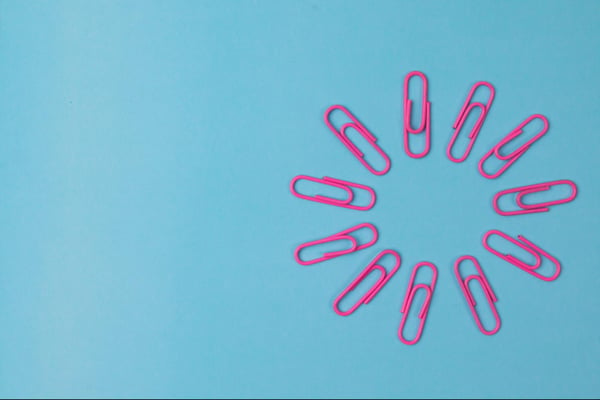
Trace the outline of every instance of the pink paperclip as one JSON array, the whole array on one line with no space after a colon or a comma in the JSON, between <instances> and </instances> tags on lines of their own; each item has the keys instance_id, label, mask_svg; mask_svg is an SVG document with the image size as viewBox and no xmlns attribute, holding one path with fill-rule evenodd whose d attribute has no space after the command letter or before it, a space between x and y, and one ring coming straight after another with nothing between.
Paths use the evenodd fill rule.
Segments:
<instances>
[{"instance_id":1,"label":"pink paperclip","mask_svg":"<svg viewBox=\"0 0 600 400\"><path fill-rule=\"evenodd\" d=\"M446 151L448 158L455 163L463 162L469 155L493 101L495 93L494 87L488 82L481 81L476 83L471 89L467 98L453 126L454 132ZM468 116L473 108L479 108L481 111L479 116L474 126L468 136L470 141L464 154L459 158L455 158L452 154L452 149L459 134ZM470 103L473 97L475 92L480 86L486 86L490 91L490 96L486 105L479 102Z\"/></svg>"},{"instance_id":2,"label":"pink paperclip","mask_svg":"<svg viewBox=\"0 0 600 400\"><path fill-rule=\"evenodd\" d=\"M382 288L387 282L398 270L401 264L401 257L396 251L392 250L382 250L357 277L335 300L333 304L333 308L336 313L341 316L347 316L353 313L357 308L363 304L368 304ZM376 283L347 311L340 311L339 304L349 291L354 290L371 272L378 270L381 274ZM393 255L396 261L393 268L388 273L384 267L383 267L376 262L387 254Z\"/></svg>"},{"instance_id":3,"label":"pink paperclip","mask_svg":"<svg viewBox=\"0 0 600 400\"><path fill-rule=\"evenodd\" d=\"M344 107L340 105L333 105L327 109L324 115L324 121L330 129L336 136L369 171L376 175L384 175L390 169L391 161L387 155L377 144L377 139L372 133L367 130L365 126ZM365 160L364 155L352 141L348 137L346 131L349 127L359 132L364 139L370 143L370 144L385 161L385 166L383 170L377 171ZM330 120L330 114L336 109L341 111L353 122L349 122L343 125L339 131Z\"/></svg>"},{"instance_id":4,"label":"pink paperclip","mask_svg":"<svg viewBox=\"0 0 600 400\"><path fill-rule=\"evenodd\" d=\"M433 263L426 262L416 264L412 272L405 297L401 310L403 314L398 331L398 337L404 344L413 345L419 341L424 327L434 290L437 278L437 269ZM418 331L414 339L410 340L404 339L403 332L407 317L415 295L419 289L424 289L426 292L426 298L422 308L418 316L420 320ZM422 284L413 285L418 269L423 266L428 266L433 272L431 283L430 285Z\"/></svg>"},{"instance_id":5,"label":"pink paperclip","mask_svg":"<svg viewBox=\"0 0 600 400\"><path fill-rule=\"evenodd\" d=\"M421 158L428 154L430 147L430 140L431 136L430 127L431 123L430 106L430 102L427 100L428 96L428 84L426 76L422 72L414 71L407 74L404 81L404 129L403 133L405 150L408 155L413 158ZM421 108L422 112L421 122L418 128L412 128L411 123L412 100L409 99L408 88L410 79L414 76L418 76L422 79L423 85L422 104ZM425 147L422 153L414 153L410 150L409 139L410 134L420 134L425 132Z\"/></svg>"},{"instance_id":6,"label":"pink paperclip","mask_svg":"<svg viewBox=\"0 0 600 400\"><path fill-rule=\"evenodd\" d=\"M525 153L533 143L541 138L547 131L549 127L549 123L546 117L540 114L534 114L528 118L512 131L488 152L481 159L478 166L479 171L481 175L489 179L497 178L499 176ZM500 152L504 146L523 133L523 127L536 118L542 119L544 125L543 129L531 139L517 149L506 155L501 154ZM483 166L485 162L492 154L502 161L508 161L494 174L489 174L484 170Z\"/></svg>"},{"instance_id":7,"label":"pink paperclip","mask_svg":"<svg viewBox=\"0 0 600 400\"><path fill-rule=\"evenodd\" d=\"M538 278L545 281L553 281L559 276L561 269L561 265L559 261L548 253L521 235L517 235L518 241L510 237L501 231L495 230L490 230L483 236L483 245L487 250L504 260ZM495 234L507 240L533 256L536 260L535 265L531 265L509 254L503 254L492 248L487 242L489 236L493 235ZM542 265L542 256L544 256L556 266L556 270L554 274L549 277L541 275L536 270Z\"/></svg>"},{"instance_id":8,"label":"pink paperclip","mask_svg":"<svg viewBox=\"0 0 600 400\"><path fill-rule=\"evenodd\" d=\"M554 181L542 183L510 189L498 192L494 197L493 202L493 207L498 214L505 216L543 212L549 211L549 207L555 205L567 203L575 199L577 192L577 187L573 181L567 180L557 180ZM523 201L523 197L529 194L550 190L552 186L560 185L562 184L568 185L571 189L571 193L569 197L562 199L534 204L525 204ZM503 196L512 193L517 193L515 203L522 209L511 211L504 211L499 208L499 199Z\"/></svg>"},{"instance_id":9,"label":"pink paperclip","mask_svg":"<svg viewBox=\"0 0 600 400\"><path fill-rule=\"evenodd\" d=\"M304 175L298 175L291 180L290 187L291 193L297 197L308 200L336 206L359 210L368 210L372 208L376 200L376 196L374 190L367 186L349 182L338 179L327 177L320 179ZM339 188L343 190L347 193L347 198L342 200L324 196L318 194L313 196L304 195L296 191L295 186L296 182L302 179L318 183L322 183L331 186ZM350 188L357 188L367 191L371 196L371 200L369 204L365 206L357 206L351 204L354 199L354 191Z\"/></svg>"},{"instance_id":10,"label":"pink paperclip","mask_svg":"<svg viewBox=\"0 0 600 400\"><path fill-rule=\"evenodd\" d=\"M363 223L325 238L305 243L297 247L294 254L296 262L302 265L310 265L356 251L366 248L377 242L378 238L378 231L371 223ZM324 253L322 257L316 259L305 261L300 258L300 253L303 249L325 243L339 241L344 241L345 239L351 243L351 248L332 252ZM373 239L367 243L359 245L355 238L349 234L364 228L371 229L373 235Z\"/></svg>"},{"instance_id":11,"label":"pink paperclip","mask_svg":"<svg viewBox=\"0 0 600 400\"><path fill-rule=\"evenodd\" d=\"M467 255L457 259L454 266L455 274L460 287L463 292L476 323L481 332L487 335L493 335L501 328L501 321L494 303L497 302L497 298L492 289L480 265L475 257ZM472 294L468 285L471 280L478 281L484 292L496 322L494 328L491 330L486 330L482 323L476 308L476 302ZM478 275L471 275L463 280L460 273L460 265L465 260L470 260L478 271Z\"/></svg>"}]
</instances>

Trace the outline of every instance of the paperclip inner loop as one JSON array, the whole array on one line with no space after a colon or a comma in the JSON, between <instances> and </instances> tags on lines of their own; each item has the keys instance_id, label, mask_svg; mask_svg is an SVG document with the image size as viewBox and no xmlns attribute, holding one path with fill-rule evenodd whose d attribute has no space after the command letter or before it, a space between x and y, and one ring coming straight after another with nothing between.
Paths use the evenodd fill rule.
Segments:
<instances>
[{"instance_id":1,"label":"paperclip inner loop","mask_svg":"<svg viewBox=\"0 0 600 400\"><path fill-rule=\"evenodd\" d=\"M349 123L342 126L340 133L351 145L348 146L355 156L361 160L367 166L377 172L385 170L388 166L387 165L388 161L385 154L378 146L373 145L373 141L368 139L368 137L362 129L354 124Z\"/></svg>"},{"instance_id":2,"label":"paperclip inner loop","mask_svg":"<svg viewBox=\"0 0 600 400\"><path fill-rule=\"evenodd\" d=\"M333 105L327 109L324 115L324 121L331 131L349 150L370 172L376 175L384 175L390 169L391 161L385 152L378 146L376 137L370 132L366 128L359 120L344 107L340 105ZM349 137L346 132L350 127L357 131L369 144L371 148L375 150L383 160L384 165L382 169L378 169L371 165L365 158L363 153ZM343 123L338 129L331 120L332 115L336 110L341 111L350 122Z\"/></svg>"},{"instance_id":3,"label":"paperclip inner loop","mask_svg":"<svg viewBox=\"0 0 600 400\"><path fill-rule=\"evenodd\" d=\"M377 293L385 281L386 275L385 269L381 265L374 264L363 271L359 277L352 282L336 300L336 312L340 315L348 315L352 313L362 304L367 304ZM349 302L353 305L345 311L340 309L340 303L344 303ZM373 274L376 274L376 278L372 278Z\"/></svg>"},{"instance_id":4,"label":"paperclip inner loop","mask_svg":"<svg viewBox=\"0 0 600 400\"><path fill-rule=\"evenodd\" d=\"M557 181L534 185L523 188L517 195L515 200L518 206L524 209L536 209L542 207L547 207L555 205L567 203L575 199L577 192L577 188L572 181L563 180L561 181ZM559 187L560 186L567 186L570 192L568 196L554 200L532 203L526 203L525 200L528 197L535 197L536 194L544 192L550 192L554 188ZM544 193L543 196L546 197L551 194Z\"/></svg>"},{"instance_id":5,"label":"paperclip inner loop","mask_svg":"<svg viewBox=\"0 0 600 400\"><path fill-rule=\"evenodd\" d=\"M405 129L412 134L418 134L425 130L426 126L429 122L428 84L426 76L422 73L418 71L413 71L406 75L404 83L404 117ZM421 100L419 110L415 112L414 102L409 97L411 81L419 80L421 83ZM415 116L420 116L420 120L419 125L415 128L413 128L412 121ZM417 77L420 79L413 79Z\"/></svg>"},{"instance_id":6,"label":"paperclip inner loop","mask_svg":"<svg viewBox=\"0 0 600 400\"><path fill-rule=\"evenodd\" d=\"M484 105L480 103L471 103L467 108L462 117L457 120L458 124L455 127L455 131L447 148L447 155L450 160L456 162L461 162L465 160L470 153L485 119L487 111ZM465 136L461 134L465 126L466 121L473 115L474 115L472 111L475 108L479 110L476 118L466 138L468 139L465 149L460 157L455 157L453 154L453 150L457 143L457 141L464 142L461 138Z\"/></svg>"},{"instance_id":7,"label":"paperclip inner loop","mask_svg":"<svg viewBox=\"0 0 600 400\"><path fill-rule=\"evenodd\" d=\"M550 281L554 280L560 275L561 265L557 259L544 250L521 235L518 236L518 241L497 230L491 230L486 233L483 238L483 244L486 249L500 258L538 278L545 281ZM536 264L534 265L529 264L511 254L504 254L491 247L488 243L488 238L493 235L498 235L506 239L532 255L536 258ZM550 276L541 274L538 270L542 263L542 256L555 265L554 273Z\"/></svg>"},{"instance_id":8,"label":"paperclip inner loop","mask_svg":"<svg viewBox=\"0 0 600 400\"><path fill-rule=\"evenodd\" d=\"M338 236L333 236L304 244L298 247L295 256L298 263L302 265L309 265L333 258L356 251L358 246L356 240L350 236L340 235ZM345 242L345 248L338 250L323 251L323 249L331 248L331 244L337 242L338 242L338 247L340 242ZM315 258L309 258L306 260L302 258L302 253L312 253L318 252L319 256Z\"/></svg>"},{"instance_id":9,"label":"paperclip inner loop","mask_svg":"<svg viewBox=\"0 0 600 400\"><path fill-rule=\"evenodd\" d=\"M476 275L471 275L464 280L465 284L475 303L470 307L476 323L482 333L490 335L496 333L500 327L500 322L495 303L495 295L490 291L481 277ZM472 284L473 280L477 283Z\"/></svg>"},{"instance_id":10,"label":"paperclip inner loop","mask_svg":"<svg viewBox=\"0 0 600 400\"><path fill-rule=\"evenodd\" d=\"M544 116L536 113L528 118L515 129L506 136L495 148L495 154L498 159L506 161L511 159L519 155L528 149L533 143L541 138L547 132L549 125L547 118ZM536 120L540 120L543 125L541 129L532 137L521 144L519 144L520 140L518 140L521 136L525 137L529 135L526 131L526 127L533 123ZM508 152L508 154L503 154L504 150Z\"/></svg>"},{"instance_id":11,"label":"paperclip inner loop","mask_svg":"<svg viewBox=\"0 0 600 400\"><path fill-rule=\"evenodd\" d=\"M352 314L360 305L369 303L387 282L398 270L401 264L401 258L399 254L393 250L384 250L378 254L369 264L335 300L333 306L334 310L338 315L345 316ZM342 311L339 306L341 301L345 298L348 293L355 290L369 275L378 270L380 273L379 277L375 283L371 285L369 290L361 296L359 300L355 302L353 306L346 311ZM394 259L394 266L389 270L387 270L382 266L377 263L386 255L391 255Z\"/></svg>"},{"instance_id":12,"label":"paperclip inner loop","mask_svg":"<svg viewBox=\"0 0 600 400\"><path fill-rule=\"evenodd\" d=\"M376 198L374 190L368 186L328 177L324 177L320 179L304 175L299 175L292 179L290 186L290 191L297 197L308 200L336 206L358 210L369 210L375 204ZM308 195L299 192L296 187L296 183L303 180L323 185L325 187L329 186L343 190L346 194L345 198L341 199L328 196L324 196L320 194ZM364 205L354 203L355 195L355 191L364 191L368 196L368 204Z\"/></svg>"},{"instance_id":13,"label":"paperclip inner loop","mask_svg":"<svg viewBox=\"0 0 600 400\"><path fill-rule=\"evenodd\" d=\"M432 295L432 290L427 284L417 284L407 293L406 302L398 334L401 341L408 345L416 344L420 339L426 320L427 315L429 308ZM414 334L413 339L407 339L407 330L406 326L407 322L411 316L410 320L413 320L415 316L417 320L416 332ZM420 292L424 292L424 297L423 301L415 301L415 299ZM418 308L419 312L415 312Z\"/></svg>"},{"instance_id":14,"label":"paperclip inner loop","mask_svg":"<svg viewBox=\"0 0 600 400\"><path fill-rule=\"evenodd\" d=\"M535 251L521 242L499 231L493 230L486 233L484 237L484 244L489 251L495 254L499 257L522 268L530 269L530 270L538 268L542 262L540 255ZM489 245L489 238L493 236L497 236L512 244L522 251L533 257L535 264L531 264L531 263L522 259L522 255L519 255L519 258L512 253L513 252L507 253L501 252L497 250Z\"/></svg>"}]
</instances>

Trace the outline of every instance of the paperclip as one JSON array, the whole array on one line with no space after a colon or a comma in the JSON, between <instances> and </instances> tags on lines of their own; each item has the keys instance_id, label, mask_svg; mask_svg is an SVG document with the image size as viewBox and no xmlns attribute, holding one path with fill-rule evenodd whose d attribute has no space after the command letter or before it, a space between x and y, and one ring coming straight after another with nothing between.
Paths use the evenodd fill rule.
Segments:
<instances>
[{"instance_id":1,"label":"paperclip","mask_svg":"<svg viewBox=\"0 0 600 400\"><path fill-rule=\"evenodd\" d=\"M376 196L374 190L367 186L329 177L324 177L320 179L304 175L298 175L291 180L290 187L291 193L297 197L308 200L336 206L358 210L368 210L372 208L376 200ZM347 198L342 200L320 195L308 196L297 192L295 188L296 182L302 179L318 183L322 183L331 186L344 190L347 194ZM354 199L354 191L350 188L357 188L367 191L371 196L371 200L369 204L365 206L357 206L351 204Z\"/></svg>"},{"instance_id":2,"label":"paperclip","mask_svg":"<svg viewBox=\"0 0 600 400\"><path fill-rule=\"evenodd\" d=\"M492 335L496 333L501 328L501 321L494 303L497 302L497 298L490 285L480 265L475 257L467 255L457 259L454 266L454 271L460 287L466 299L472 314L479 329L483 334ZM491 330L486 330L482 323L476 308L476 302L468 285L471 280L478 281L485 295L496 322L494 328ZM460 265L465 260L470 260L477 270L478 275L471 275L463 280L460 273Z\"/></svg>"},{"instance_id":3,"label":"paperclip","mask_svg":"<svg viewBox=\"0 0 600 400\"><path fill-rule=\"evenodd\" d=\"M405 297L401 310L403 314L398 331L398 337L404 344L413 345L419 341L424 327L434 290L437 278L437 269L433 263L426 262L416 264L412 272ZM414 339L410 340L404 339L403 332L407 317L415 295L419 289L424 289L426 292L426 298L418 317L420 320L418 331ZM430 285L422 284L413 285L418 269L423 266L428 266L433 272L431 283Z\"/></svg>"},{"instance_id":4,"label":"paperclip","mask_svg":"<svg viewBox=\"0 0 600 400\"><path fill-rule=\"evenodd\" d=\"M528 118L512 131L488 152L481 159L478 166L479 171L481 175L489 179L497 178L499 176L525 153L535 141L539 140L547 131L549 127L549 123L546 117L540 114L534 114ZM523 133L523 127L525 126L536 118L543 120L544 128L531 139L517 149L506 155L500 153L503 147L519 136ZM508 161L494 174L489 174L484 170L483 166L485 162L492 154L502 161Z\"/></svg>"},{"instance_id":5,"label":"paperclip","mask_svg":"<svg viewBox=\"0 0 600 400\"><path fill-rule=\"evenodd\" d=\"M561 269L561 265L559 261L548 253L521 235L517 235L518 241L510 237L501 231L495 230L490 230L483 236L483 246L493 254L530 274L544 281L553 281L559 276ZM536 261L535 265L528 264L510 254L503 254L491 247L487 242L488 237L495 234L507 240L533 256ZM542 265L542 256L544 256L556 266L556 270L554 274L549 277L541 275L536 270Z\"/></svg>"},{"instance_id":6,"label":"paperclip","mask_svg":"<svg viewBox=\"0 0 600 400\"><path fill-rule=\"evenodd\" d=\"M372 173L376 175L384 175L390 169L391 161L387 155L377 144L377 138L370 132L366 128L357 118L352 115L348 109L340 105L333 105L327 109L324 115L324 121L330 129L336 136L367 169ZM352 128L359 132L364 139L370 143L370 144L385 161L385 167L381 171L376 170L365 160L364 155L352 141L347 137L346 130L346 129ZM341 111L353 122L349 122L343 125L339 131L330 120L330 114L336 109Z\"/></svg>"},{"instance_id":7,"label":"paperclip","mask_svg":"<svg viewBox=\"0 0 600 400\"><path fill-rule=\"evenodd\" d=\"M555 205L567 203L573 200L577 195L577 187L573 181L567 180L557 180L554 181L542 183L510 189L498 192L494 197L493 202L493 207L496 212L501 215L506 216L532 213L545 212L549 211L549 207ZM563 184L568 185L571 189L571 193L569 197L562 199L534 204L525 204L523 201L523 197L527 195L543 191L550 190L552 186L560 185ZM502 196L512 193L517 193L515 201L520 210L506 211L500 209L499 200Z\"/></svg>"},{"instance_id":8,"label":"paperclip","mask_svg":"<svg viewBox=\"0 0 600 400\"><path fill-rule=\"evenodd\" d=\"M421 158L427 155L430 149L430 144L431 134L430 130L431 120L430 109L431 103L427 100L428 96L428 82L426 77L422 72L414 71L407 74L404 81L404 128L403 133L405 150L408 156L415 158ZM421 122L418 128L412 128L411 124L412 102L409 98L408 90L409 82L412 76L419 76L423 83L422 105L421 108L422 111ZM425 147L422 153L414 153L410 150L409 139L410 134L420 134L425 130Z\"/></svg>"},{"instance_id":9,"label":"paperclip","mask_svg":"<svg viewBox=\"0 0 600 400\"><path fill-rule=\"evenodd\" d=\"M463 162L469 155L489 110L493 101L495 94L495 89L490 83L482 81L473 85L465 102L453 126L454 132L446 151L448 158L455 163ZM452 155L452 149L459 134L468 116L473 108L479 108L481 111L479 116L468 137L470 141L464 154L459 158L457 158ZM490 91L490 96L486 105L479 102L470 103L476 91L480 86L486 86Z\"/></svg>"},{"instance_id":10,"label":"paperclip","mask_svg":"<svg viewBox=\"0 0 600 400\"><path fill-rule=\"evenodd\" d=\"M325 238L305 243L297 247L294 254L296 262L302 265L309 265L324 261L346 254L366 248L376 243L378 239L378 232L374 225L367 223L363 223ZM351 243L351 248L332 252L324 253L322 257L316 259L305 261L300 258L300 253L303 249L320 244L346 240ZM359 245L356 239L349 234L364 228L371 229L373 235L373 239L365 244Z\"/></svg>"},{"instance_id":11,"label":"paperclip","mask_svg":"<svg viewBox=\"0 0 600 400\"><path fill-rule=\"evenodd\" d=\"M382 250L357 277L335 300L333 304L333 308L336 313L341 316L347 316L351 314L359 307L363 304L368 304L389 280L398 270L401 264L401 257L396 251L392 250ZM339 304L346 294L356 288L369 274L375 270L379 271L381 274L377 281L352 307L346 311L340 311ZM388 272L382 266L376 263L387 254L393 255L396 261L393 268Z\"/></svg>"}]
</instances>

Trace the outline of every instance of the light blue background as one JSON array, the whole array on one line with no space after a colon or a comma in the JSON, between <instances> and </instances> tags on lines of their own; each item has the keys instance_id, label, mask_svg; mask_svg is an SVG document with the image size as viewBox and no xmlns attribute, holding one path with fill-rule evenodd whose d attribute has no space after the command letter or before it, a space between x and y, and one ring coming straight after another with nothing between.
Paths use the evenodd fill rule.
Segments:
<instances>
[{"instance_id":1,"label":"light blue background","mask_svg":"<svg viewBox=\"0 0 600 400\"><path fill-rule=\"evenodd\" d=\"M203 1L1 1L0 6L0 270L0 396L300 397L476 397L596 397L600 395L600 325L599 166L600 2L536 1L481 2ZM411 70L423 70L429 77L434 139L430 156L413 161L402 152L400 128L403 77ZM382 178L369 174L332 135L321 120L325 109L336 102L346 105L373 131L392 159L392 170ZM453 276L452 263L462 254L477 255L498 296L503 328L493 338L479 334ZM563 272L556 282L545 283L487 253L481 245L481 234L493 228L527 236L562 260ZM580 190L576 201L547 213L509 218L494 214L489 200L500 189L556 179L574 179ZM452 164L444 155L452 124L470 86L478 80L488 80L496 86L497 96L471 157L464 164ZM404 346L396 337L402 299L412 265L425 259L434 262L441 272L423 338L415 347ZM288 183L296 174L328 175L371 185L378 193L378 204L366 213L299 200L289 194ZM551 131L498 180L485 180L475 171L478 157L532 112L548 115ZM333 313L331 302L379 250L394 247L403 257L402 269L371 303L345 319ZM373 248L310 267L297 266L292 257L295 246L367 220L380 228L380 242Z\"/></svg>"}]
</instances>

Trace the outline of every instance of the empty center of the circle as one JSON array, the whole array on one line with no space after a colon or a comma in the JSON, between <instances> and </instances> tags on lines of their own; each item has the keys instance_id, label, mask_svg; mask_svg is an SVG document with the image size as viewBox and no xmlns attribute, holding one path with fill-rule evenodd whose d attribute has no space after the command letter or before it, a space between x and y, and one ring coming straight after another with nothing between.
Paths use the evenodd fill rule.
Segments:
<instances>
[{"instance_id":1,"label":"empty center of the circle","mask_svg":"<svg viewBox=\"0 0 600 400\"><path fill-rule=\"evenodd\" d=\"M382 245L395 247L403 253L411 255L412 260L429 260L446 255L452 261L459 255L475 251L480 247L481 237L486 230L494 227L493 222L494 214L490 202L494 193L492 187L477 173L474 159L459 165L450 163L444 154L430 154L427 159L409 160L403 157L395 163L392 171L377 181L376 186L378 201L369 218L380 228Z\"/></svg>"}]
</instances>

